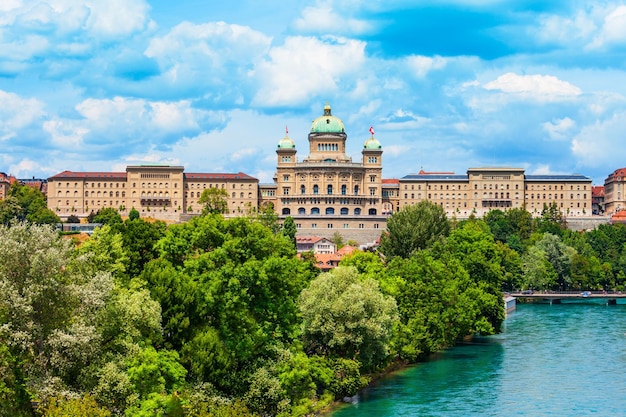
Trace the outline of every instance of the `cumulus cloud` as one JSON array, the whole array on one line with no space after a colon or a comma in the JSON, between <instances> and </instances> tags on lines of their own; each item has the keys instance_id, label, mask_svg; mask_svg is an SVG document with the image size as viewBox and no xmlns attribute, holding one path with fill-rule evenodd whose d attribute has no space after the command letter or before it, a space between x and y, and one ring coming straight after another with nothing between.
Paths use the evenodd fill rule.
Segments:
<instances>
[{"instance_id":1,"label":"cumulus cloud","mask_svg":"<svg viewBox=\"0 0 626 417\"><path fill-rule=\"evenodd\" d=\"M520 75L513 73L507 73L500 76L496 79L483 85L483 88L487 90L496 91L512 96L524 99L532 99L540 101L554 101L569 100L583 93L578 87L551 75Z\"/></svg>"},{"instance_id":2,"label":"cumulus cloud","mask_svg":"<svg viewBox=\"0 0 626 417\"><path fill-rule=\"evenodd\" d=\"M612 44L626 44L626 4L618 6L607 14L599 31L592 41L589 46L591 48L598 48Z\"/></svg>"},{"instance_id":3,"label":"cumulus cloud","mask_svg":"<svg viewBox=\"0 0 626 417\"><path fill-rule=\"evenodd\" d=\"M33 124L44 116L44 103L36 99L30 98L24 98L18 95L0 90L0 141L4 141L17 136L20 130Z\"/></svg>"},{"instance_id":4,"label":"cumulus cloud","mask_svg":"<svg viewBox=\"0 0 626 417\"><path fill-rule=\"evenodd\" d=\"M255 77L259 84L259 88L253 100L254 105L262 107L289 106L311 101L312 97L322 94L326 96L337 92L340 88L344 88L344 93L352 87L351 81L361 71L361 67L365 60L365 42L339 37L328 37L320 38L298 37L288 37L284 44L273 48L269 51L268 58L259 64L255 71Z\"/></svg>"},{"instance_id":5,"label":"cumulus cloud","mask_svg":"<svg viewBox=\"0 0 626 417\"><path fill-rule=\"evenodd\" d=\"M183 136L217 128L225 123L224 113L196 109L192 107L190 101L164 102L116 97L112 99L87 99L77 105L76 110L82 118L72 119L55 118L45 122L44 127L57 145L65 147L77 145L108 150L114 157L130 153L148 144L155 146L168 146L180 140Z\"/></svg>"},{"instance_id":6,"label":"cumulus cloud","mask_svg":"<svg viewBox=\"0 0 626 417\"><path fill-rule=\"evenodd\" d=\"M432 57L422 56L411 56L406 58L407 65L415 76L422 78L426 76L430 71L440 69L444 67L447 63L447 59L437 56Z\"/></svg>"},{"instance_id":7,"label":"cumulus cloud","mask_svg":"<svg viewBox=\"0 0 626 417\"><path fill-rule=\"evenodd\" d=\"M553 120L552 122L546 122L542 125L545 131L547 131L549 135L552 139L559 140L563 140L567 139L570 131L576 126L576 122L569 117L565 117L565 118L557 120Z\"/></svg>"},{"instance_id":8,"label":"cumulus cloud","mask_svg":"<svg viewBox=\"0 0 626 417\"><path fill-rule=\"evenodd\" d=\"M330 3L325 3L314 6L305 7L301 12L301 16L294 21L293 26L295 30L305 33L310 33L352 35L358 35L366 33L372 29L372 25L368 22L364 20L355 19L347 16L345 13L337 12Z\"/></svg>"},{"instance_id":9,"label":"cumulus cloud","mask_svg":"<svg viewBox=\"0 0 626 417\"><path fill-rule=\"evenodd\" d=\"M414 114L413 112L401 109L398 109L388 116L382 119L383 125L386 130L397 130L416 129L428 119Z\"/></svg>"},{"instance_id":10,"label":"cumulus cloud","mask_svg":"<svg viewBox=\"0 0 626 417\"><path fill-rule=\"evenodd\" d=\"M190 88L196 91L200 88L207 90L211 88L232 89L242 89L241 83L246 83L249 73L267 52L272 38L245 26L216 22L197 24L184 22L174 27L164 36L152 39L145 52L146 56L156 60L162 72L161 80L167 84L181 88Z\"/></svg>"},{"instance_id":11,"label":"cumulus cloud","mask_svg":"<svg viewBox=\"0 0 626 417\"><path fill-rule=\"evenodd\" d=\"M623 148L623 143L624 131L626 131L626 112L622 110L606 120L599 120L593 124L583 127L580 132L573 139L571 145L572 152L580 163L586 166L593 167L619 167L624 165L623 157L623 153L618 151Z\"/></svg>"}]
</instances>

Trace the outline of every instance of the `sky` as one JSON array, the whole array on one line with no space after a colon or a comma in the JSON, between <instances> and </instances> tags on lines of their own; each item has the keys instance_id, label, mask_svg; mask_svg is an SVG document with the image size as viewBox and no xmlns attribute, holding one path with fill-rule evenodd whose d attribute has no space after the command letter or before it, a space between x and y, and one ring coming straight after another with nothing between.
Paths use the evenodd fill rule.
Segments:
<instances>
[{"instance_id":1,"label":"sky","mask_svg":"<svg viewBox=\"0 0 626 417\"><path fill-rule=\"evenodd\" d=\"M185 172L243 172L266 184L272 181L277 161L276 145L287 133L295 141L300 160L307 156L310 125L328 102L334 115L342 119L348 136L347 150L354 162L361 162L361 151L372 126L383 147L383 177L396 179L420 170L465 173L469 167L523 167L527 174L584 174L600 186L611 172L626 165L626 1L588 0L315 0L311 1L207 0L0 0L0 171L21 178L47 178L63 171L125 171L127 165L164 164L185 166Z\"/></svg>"}]
</instances>

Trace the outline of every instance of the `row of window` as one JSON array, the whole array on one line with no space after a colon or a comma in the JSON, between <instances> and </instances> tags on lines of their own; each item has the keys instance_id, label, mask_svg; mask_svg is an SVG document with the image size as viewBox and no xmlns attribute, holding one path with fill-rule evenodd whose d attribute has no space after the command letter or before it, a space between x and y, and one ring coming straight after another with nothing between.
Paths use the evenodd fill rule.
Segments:
<instances>
[{"instance_id":1,"label":"row of window","mask_svg":"<svg viewBox=\"0 0 626 417\"><path fill-rule=\"evenodd\" d=\"M344 230L349 228L349 224L344 222L343 226ZM362 224L358 224L358 228L360 229L364 229L366 225ZM327 228L331 229L333 228L333 224L328 222L327 227ZM301 227L302 229L302 224L300 223L296 223L296 228L300 229ZM317 228L317 223L312 223L310 228ZM375 229L379 229L379 224L374 224L373 227Z\"/></svg>"},{"instance_id":2,"label":"row of window","mask_svg":"<svg viewBox=\"0 0 626 417\"><path fill-rule=\"evenodd\" d=\"M332 207L328 207L324 210L326 215L334 215L336 210ZM310 215L320 215L320 208L314 207L310 209ZM298 210L298 215L306 215L307 213L305 207L299 207ZM340 215L349 215L349 209L345 207L340 209ZM282 208L282 215L291 215L291 209L289 208ZM369 215L376 215L378 211L374 208L371 208L367 211ZM361 208L356 208L352 211L354 215L361 215Z\"/></svg>"}]
</instances>

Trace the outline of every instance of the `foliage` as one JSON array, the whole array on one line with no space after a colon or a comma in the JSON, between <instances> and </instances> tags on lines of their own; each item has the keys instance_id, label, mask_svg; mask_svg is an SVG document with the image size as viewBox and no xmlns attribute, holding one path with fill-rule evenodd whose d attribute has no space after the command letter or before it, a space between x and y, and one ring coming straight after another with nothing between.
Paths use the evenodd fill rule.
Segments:
<instances>
[{"instance_id":1,"label":"foliage","mask_svg":"<svg viewBox=\"0 0 626 417\"><path fill-rule=\"evenodd\" d=\"M361 280L355 267L339 267L331 271L323 274L311 282L310 286L301 293L299 307L303 322L303 337L307 351L330 356L358 360L364 370L370 371L384 365L389 355L389 341L391 337L391 331L397 319L397 309L395 301L390 297L383 295L376 281L372 279Z\"/></svg>"},{"instance_id":2,"label":"foliage","mask_svg":"<svg viewBox=\"0 0 626 417\"><path fill-rule=\"evenodd\" d=\"M75 215L71 215L69 216L68 217L66 223L76 224L80 223L80 219Z\"/></svg>"},{"instance_id":3,"label":"foliage","mask_svg":"<svg viewBox=\"0 0 626 417\"><path fill-rule=\"evenodd\" d=\"M131 221L136 220L140 218L140 214L138 210L133 207L132 207L129 213L129 220Z\"/></svg>"},{"instance_id":4,"label":"foliage","mask_svg":"<svg viewBox=\"0 0 626 417\"><path fill-rule=\"evenodd\" d=\"M118 211L111 207L106 207L101 209L91 218L90 222L95 223L100 223L104 225L109 225L122 223L122 219Z\"/></svg>"},{"instance_id":5,"label":"foliage","mask_svg":"<svg viewBox=\"0 0 626 417\"><path fill-rule=\"evenodd\" d=\"M450 224L442 207L424 199L416 205L407 206L396 212L387 220L387 232L382 235L381 240L380 251L388 257L400 256L408 259L414 252L428 248L436 241L448 235L450 228Z\"/></svg>"},{"instance_id":6,"label":"foliage","mask_svg":"<svg viewBox=\"0 0 626 417\"><path fill-rule=\"evenodd\" d=\"M22 221L26 221L37 224L56 224L61 222L58 216L53 212L47 208L45 195L39 190L23 185L18 182L14 182L9 188L6 198L0 202L0 220L2 224L9 225L13 220Z\"/></svg>"},{"instance_id":7,"label":"foliage","mask_svg":"<svg viewBox=\"0 0 626 417\"><path fill-rule=\"evenodd\" d=\"M88 395L86 395L81 398L62 400L64 399L59 400L55 398L51 399L49 404L43 414L44 417L107 417L111 416L110 411L98 405L94 398Z\"/></svg>"},{"instance_id":8,"label":"foliage","mask_svg":"<svg viewBox=\"0 0 626 417\"><path fill-rule=\"evenodd\" d=\"M224 214L228 212L228 194L226 190L222 188L210 188L204 189L198 201L198 203L203 205L202 213L203 215L212 214Z\"/></svg>"},{"instance_id":9,"label":"foliage","mask_svg":"<svg viewBox=\"0 0 626 417\"><path fill-rule=\"evenodd\" d=\"M286 217L283 223L282 230L282 234L288 238L296 248L296 239L297 229L294 221L292 217L288 216L289 217Z\"/></svg>"}]
</instances>

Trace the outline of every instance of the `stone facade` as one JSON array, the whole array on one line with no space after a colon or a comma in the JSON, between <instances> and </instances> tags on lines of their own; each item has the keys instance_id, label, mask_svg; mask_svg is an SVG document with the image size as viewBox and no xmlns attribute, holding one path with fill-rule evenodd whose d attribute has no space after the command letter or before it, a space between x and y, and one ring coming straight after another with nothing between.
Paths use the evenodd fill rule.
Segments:
<instances>
[{"instance_id":1,"label":"stone facade","mask_svg":"<svg viewBox=\"0 0 626 417\"><path fill-rule=\"evenodd\" d=\"M623 210L626 208L626 168L621 168L616 170L605 179L604 188L604 209L606 214L611 215Z\"/></svg>"},{"instance_id":2,"label":"stone facade","mask_svg":"<svg viewBox=\"0 0 626 417\"><path fill-rule=\"evenodd\" d=\"M201 213L202 207L198 202L204 188L224 188L228 194L228 212L225 217L238 216L258 207L258 180L244 173L216 173L185 173L182 166L140 165L127 167L126 172L77 172L65 171L48 179L48 207L63 219L73 214L82 217L106 207L114 208L124 215L134 208L144 217L152 217L167 220L178 220L181 215Z\"/></svg>"}]
</instances>

